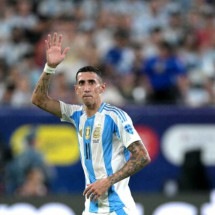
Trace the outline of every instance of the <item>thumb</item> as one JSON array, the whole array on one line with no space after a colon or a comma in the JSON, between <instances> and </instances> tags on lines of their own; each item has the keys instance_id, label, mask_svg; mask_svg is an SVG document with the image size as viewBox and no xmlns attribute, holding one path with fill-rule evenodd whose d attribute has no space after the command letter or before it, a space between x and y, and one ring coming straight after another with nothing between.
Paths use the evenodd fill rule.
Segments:
<instances>
[{"instance_id":1,"label":"thumb","mask_svg":"<svg viewBox=\"0 0 215 215\"><path fill-rule=\"evenodd\" d=\"M63 50L62 55L65 56L66 56L68 52L70 49L71 48L67 47Z\"/></svg>"}]
</instances>

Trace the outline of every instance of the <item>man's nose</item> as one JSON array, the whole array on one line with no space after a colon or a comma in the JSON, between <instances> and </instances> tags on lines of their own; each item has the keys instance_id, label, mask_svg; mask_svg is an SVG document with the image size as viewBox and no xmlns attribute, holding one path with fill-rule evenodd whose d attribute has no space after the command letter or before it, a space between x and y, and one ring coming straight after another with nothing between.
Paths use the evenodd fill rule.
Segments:
<instances>
[{"instance_id":1,"label":"man's nose","mask_svg":"<svg viewBox=\"0 0 215 215\"><path fill-rule=\"evenodd\" d=\"M90 91L90 85L89 84L85 84L84 87L84 91Z\"/></svg>"}]
</instances>

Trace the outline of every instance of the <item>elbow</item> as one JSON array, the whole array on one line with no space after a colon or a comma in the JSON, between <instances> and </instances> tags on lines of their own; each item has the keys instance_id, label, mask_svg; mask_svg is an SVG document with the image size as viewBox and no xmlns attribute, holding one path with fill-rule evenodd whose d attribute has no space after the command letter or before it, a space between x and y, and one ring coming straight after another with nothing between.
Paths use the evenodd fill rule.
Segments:
<instances>
[{"instance_id":1,"label":"elbow","mask_svg":"<svg viewBox=\"0 0 215 215\"><path fill-rule=\"evenodd\" d=\"M146 159L146 164L149 164L151 161L151 159L148 153L145 159Z\"/></svg>"},{"instance_id":2,"label":"elbow","mask_svg":"<svg viewBox=\"0 0 215 215\"><path fill-rule=\"evenodd\" d=\"M31 103L37 106L38 106L38 102L36 96L33 94L31 98Z\"/></svg>"},{"instance_id":3,"label":"elbow","mask_svg":"<svg viewBox=\"0 0 215 215\"><path fill-rule=\"evenodd\" d=\"M31 98L31 103L35 105L35 98L33 94Z\"/></svg>"},{"instance_id":4,"label":"elbow","mask_svg":"<svg viewBox=\"0 0 215 215\"><path fill-rule=\"evenodd\" d=\"M40 103L41 99L40 99L34 94L33 94L31 98L32 105L33 104L36 106L40 107L41 105L41 101Z\"/></svg>"}]
</instances>

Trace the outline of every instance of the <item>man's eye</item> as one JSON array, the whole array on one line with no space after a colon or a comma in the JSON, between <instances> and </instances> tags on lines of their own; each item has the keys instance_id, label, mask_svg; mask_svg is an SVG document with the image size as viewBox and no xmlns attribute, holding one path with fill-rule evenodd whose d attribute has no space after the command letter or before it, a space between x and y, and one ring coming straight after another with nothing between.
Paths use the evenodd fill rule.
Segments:
<instances>
[{"instance_id":1,"label":"man's eye","mask_svg":"<svg viewBox=\"0 0 215 215\"><path fill-rule=\"evenodd\" d=\"M80 86L84 85L84 81L80 81L79 84Z\"/></svg>"},{"instance_id":2,"label":"man's eye","mask_svg":"<svg viewBox=\"0 0 215 215\"><path fill-rule=\"evenodd\" d=\"M94 80L90 80L89 83L91 85L95 84L95 81Z\"/></svg>"}]
</instances>

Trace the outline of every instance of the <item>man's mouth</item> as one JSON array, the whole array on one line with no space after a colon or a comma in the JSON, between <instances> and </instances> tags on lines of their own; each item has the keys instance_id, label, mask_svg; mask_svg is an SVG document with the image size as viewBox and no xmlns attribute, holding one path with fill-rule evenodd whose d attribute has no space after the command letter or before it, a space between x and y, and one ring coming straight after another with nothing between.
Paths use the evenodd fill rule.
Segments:
<instances>
[{"instance_id":1,"label":"man's mouth","mask_svg":"<svg viewBox=\"0 0 215 215\"><path fill-rule=\"evenodd\" d=\"M89 98L93 96L90 95L83 95L83 98Z\"/></svg>"}]
</instances>

